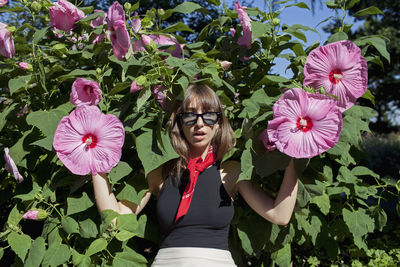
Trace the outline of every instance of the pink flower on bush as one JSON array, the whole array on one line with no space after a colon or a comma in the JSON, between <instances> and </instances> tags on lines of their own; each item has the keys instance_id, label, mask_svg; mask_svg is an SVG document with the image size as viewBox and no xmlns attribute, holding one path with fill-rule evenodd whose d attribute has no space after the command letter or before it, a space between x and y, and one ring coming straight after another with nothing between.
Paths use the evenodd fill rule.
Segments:
<instances>
[{"instance_id":1,"label":"pink flower on bush","mask_svg":"<svg viewBox=\"0 0 400 267\"><path fill-rule=\"evenodd\" d=\"M164 111L169 111L169 110L171 107L171 99L170 101L171 95L170 93L165 86L161 85L154 85L153 88L153 95L157 102L161 107Z\"/></svg>"},{"instance_id":2,"label":"pink flower on bush","mask_svg":"<svg viewBox=\"0 0 400 267\"><path fill-rule=\"evenodd\" d=\"M235 33L236 33L236 29L232 27L230 29L231 36L234 37Z\"/></svg>"},{"instance_id":3,"label":"pink flower on bush","mask_svg":"<svg viewBox=\"0 0 400 267\"><path fill-rule=\"evenodd\" d=\"M268 131L266 128L259 136L258 138L262 141L265 147L268 151L272 151L276 149L276 145L272 142L269 140L268 135Z\"/></svg>"},{"instance_id":4,"label":"pink flower on bush","mask_svg":"<svg viewBox=\"0 0 400 267\"><path fill-rule=\"evenodd\" d=\"M227 61L224 61L220 62L221 66L225 71L229 69L232 64L232 62Z\"/></svg>"},{"instance_id":5,"label":"pink flower on bush","mask_svg":"<svg viewBox=\"0 0 400 267\"><path fill-rule=\"evenodd\" d=\"M133 81L131 84L130 89L130 93L133 93L142 89L142 86L138 85L136 81Z\"/></svg>"},{"instance_id":6,"label":"pink flower on bush","mask_svg":"<svg viewBox=\"0 0 400 267\"><path fill-rule=\"evenodd\" d=\"M167 36L155 34L151 34L153 35L147 36L152 40L158 45L167 46L167 45L172 46L174 46L174 49L171 53L171 50L167 48L163 49L159 50L165 52L172 54L171 55L178 58L182 57L183 47L185 45L182 45L178 42L176 38L170 35ZM143 36L142 34L142 39L140 40L135 41L132 45L133 51L137 51L141 52L145 51L145 47L146 45L143 40ZM148 40L146 35L146 40Z\"/></svg>"},{"instance_id":7,"label":"pink flower on bush","mask_svg":"<svg viewBox=\"0 0 400 267\"><path fill-rule=\"evenodd\" d=\"M45 211L41 209L37 209L33 210L30 210L23 214L22 218L28 220L44 220L48 216L46 211Z\"/></svg>"},{"instance_id":8,"label":"pink flower on bush","mask_svg":"<svg viewBox=\"0 0 400 267\"><path fill-rule=\"evenodd\" d=\"M2 7L8 3L8 0L0 0L0 7Z\"/></svg>"},{"instance_id":9,"label":"pink flower on bush","mask_svg":"<svg viewBox=\"0 0 400 267\"><path fill-rule=\"evenodd\" d=\"M116 1L110 7L108 11L108 26L109 36L113 49L114 56L120 60L124 60L123 59L128 51L130 46L130 38L126 26L125 14L122 6Z\"/></svg>"},{"instance_id":10,"label":"pink flower on bush","mask_svg":"<svg viewBox=\"0 0 400 267\"><path fill-rule=\"evenodd\" d=\"M100 100L101 100L102 94L98 83L94 81L88 80L84 78L77 78L72 85L72 89L70 95L70 99L71 103L77 106L84 105L97 105Z\"/></svg>"},{"instance_id":11,"label":"pink flower on bush","mask_svg":"<svg viewBox=\"0 0 400 267\"><path fill-rule=\"evenodd\" d=\"M9 150L6 146L6 148L4 148L5 169L12 175L14 176L16 180L20 183L23 182L24 178L22 176L19 172L17 167L13 160L9 154Z\"/></svg>"},{"instance_id":12,"label":"pink flower on bush","mask_svg":"<svg viewBox=\"0 0 400 267\"><path fill-rule=\"evenodd\" d=\"M84 12L80 10L73 4L65 0L58 0L54 5L49 8L50 23L56 28L65 31L72 31L75 27L75 23L81 19L85 16Z\"/></svg>"},{"instance_id":13,"label":"pink flower on bush","mask_svg":"<svg viewBox=\"0 0 400 267\"><path fill-rule=\"evenodd\" d=\"M93 29L99 26L101 26L105 24L105 20L106 14L101 10L94 10L94 13L97 13L102 12L104 16L100 16L98 17L94 20L92 20L90 24ZM92 42L93 44L103 42L104 40L105 35L104 33L102 34L98 34L100 35L94 34L95 39Z\"/></svg>"},{"instance_id":14,"label":"pink flower on bush","mask_svg":"<svg viewBox=\"0 0 400 267\"><path fill-rule=\"evenodd\" d=\"M15 54L14 44L11 33L7 28L7 25L0 22L0 54L8 58L13 58Z\"/></svg>"},{"instance_id":15,"label":"pink flower on bush","mask_svg":"<svg viewBox=\"0 0 400 267\"><path fill-rule=\"evenodd\" d=\"M53 146L59 158L68 169L73 173L78 175L82 175L102 173L108 173L119 161L121 156L125 133L124 128L120 120L115 116L111 114L104 115L96 106L90 106L84 105L78 107L60 121L54 136Z\"/></svg>"},{"instance_id":16,"label":"pink flower on bush","mask_svg":"<svg viewBox=\"0 0 400 267\"><path fill-rule=\"evenodd\" d=\"M140 18L134 18L136 19L132 19L132 28L134 33L138 33L141 29L142 28L141 26L141 22ZM135 17L136 16L139 14L135 13Z\"/></svg>"},{"instance_id":17,"label":"pink flower on bush","mask_svg":"<svg viewBox=\"0 0 400 267\"><path fill-rule=\"evenodd\" d=\"M249 49L251 49L252 37L251 19L249 17L245 9L241 6L239 2L235 2L235 9L238 13L238 15L243 31L243 36L239 37L238 41L238 45L245 46Z\"/></svg>"},{"instance_id":18,"label":"pink flower on bush","mask_svg":"<svg viewBox=\"0 0 400 267\"><path fill-rule=\"evenodd\" d=\"M18 65L22 70L27 70L29 68L29 64L25 62L19 62Z\"/></svg>"},{"instance_id":19,"label":"pink flower on bush","mask_svg":"<svg viewBox=\"0 0 400 267\"><path fill-rule=\"evenodd\" d=\"M318 93L310 94L299 88L294 88L285 92L278 101L274 104L273 109L274 116L273 120L269 122L267 130L269 141L275 144L278 150L292 157L299 158L310 158L323 153L337 144L342 127L342 115L336 104L335 99Z\"/></svg>"},{"instance_id":20,"label":"pink flower on bush","mask_svg":"<svg viewBox=\"0 0 400 267\"><path fill-rule=\"evenodd\" d=\"M338 107L343 111L353 106L356 100L366 92L368 80L368 67L365 59L361 54L360 48L350 41L346 40L333 43L323 46L317 48L312 51L307 58L304 68L304 80L303 85L312 87L318 90L323 86L327 94L331 94L338 97Z\"/></svg>"}]
</instances>

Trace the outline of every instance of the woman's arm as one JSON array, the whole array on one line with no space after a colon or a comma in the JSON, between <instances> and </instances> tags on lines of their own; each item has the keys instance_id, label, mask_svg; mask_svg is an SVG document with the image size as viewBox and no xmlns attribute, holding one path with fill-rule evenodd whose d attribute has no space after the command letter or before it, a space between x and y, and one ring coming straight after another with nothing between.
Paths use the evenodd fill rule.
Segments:
<instances>
[{"instance_id":1,"label":"woman's arm","mask_svg":"<svg viewBox=\"0 0 400 267\"><path fill-rule=\"evenodd\" d=\"M149 190L145 194L142 199L140 205L138 205L132 202L123 200L124 201L117 201L114 194L113 194L106 174L100 174L92 175L92 179L96 203L99 211L110 209L120 214L128 214L133 213L138 214L145 206L151 197L151 193L155 193L158 192L159 185L159 181L161 181L161 168L159 168L148 174L147 179L149 186Z\"/></svg>"},{"instance_id":2,"label":"woman's arm","mask_svg":"<svg viewBox=\"0 0 400 267\"><path fill-rule=\"evenodd\" d=\"M297 196L298 184L293 159L291 159L290 164L286 167L283 180L278 193L275 199L270 197L257 186L253 185L250 181L239 181L237 184L237 189L251 208L264 218L278 225L284 225L288 224L292 215Z\"/></svg>"}]
</instances>

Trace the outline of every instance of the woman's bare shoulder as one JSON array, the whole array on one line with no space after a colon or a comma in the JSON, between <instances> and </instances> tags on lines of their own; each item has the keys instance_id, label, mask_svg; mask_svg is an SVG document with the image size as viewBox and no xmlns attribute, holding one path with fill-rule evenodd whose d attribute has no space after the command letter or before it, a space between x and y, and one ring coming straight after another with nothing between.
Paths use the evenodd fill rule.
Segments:
<instances>
[{"instance_id":1,"label":"woman's bare shoulder","mask_svg":"<svg viewBox=\"0 0 400 267\"><path fill-rule=\"evenodd\" d=\"M158 195L158 193L161 187L163 182L162 171L162 165L157 168L149 172L146 177L148 182L150 191L156 195Z\"/></svg>"},{"instance_id":2,"label":"woman's bare shoulder","mask_svg":"<svg viewBox=\"0 0 400 267\"><path fill-rule=\"evenodd\" d=\"M229 160L222 163L221 164L221 178L223 185L224 183L225 188L229 194L233 199L236 194L237 190L236 186L236 182L241 172L241 166L240 162L233 160Z\"/></svg>"}]
</instances>

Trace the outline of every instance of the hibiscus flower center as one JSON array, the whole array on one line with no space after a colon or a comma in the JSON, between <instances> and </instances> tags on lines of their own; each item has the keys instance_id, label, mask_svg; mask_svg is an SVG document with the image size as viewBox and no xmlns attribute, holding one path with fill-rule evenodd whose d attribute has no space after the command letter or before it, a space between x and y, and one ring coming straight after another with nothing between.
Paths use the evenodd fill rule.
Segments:
<instances>
[{"instance_id":1,"label":"hibiscus flower center","mask_svg":"<svg viewBox=\"0 0 400 267\"><path fill-rule=\"evenodd\" d=\"M97 137L95 135L91 134L87 134L82 138L82 142L85 143L87 148L94 148L97 144Z\"/></svg>"},{"instance_id":2,"label":"hibiscus flower center","mask_svg":"<svg viewBox=\"0 0 400 267\"><path fill-rule=\"evenodd\" d=\"M89 85L85 85L84 90L87 94L93 94L93 87Z\"/></svg>"},{"instance_id":3,"label":"hibiscus flower center","mask_svg":"<svg viewBox=\"0 0 400 267\"><path fill-rule=\"evenodd\" d=\"M313 126L311 119L307 116L303 117L299 117L296 124L297 128L303 132L306 132L310 130Z\"/></svg>"},{"instance_id":4,"label":"hibiscus flower center","mask_svg":"<svg viewBox=\"0 0 400 267\"><path fill-rule=\"evenodd\" d=\"M343 78L343 74L340 70L336 69L336 70L331 71L329 75L329 78L330 82L336 84L340 82Z\"/></svg>"}]
</instances>

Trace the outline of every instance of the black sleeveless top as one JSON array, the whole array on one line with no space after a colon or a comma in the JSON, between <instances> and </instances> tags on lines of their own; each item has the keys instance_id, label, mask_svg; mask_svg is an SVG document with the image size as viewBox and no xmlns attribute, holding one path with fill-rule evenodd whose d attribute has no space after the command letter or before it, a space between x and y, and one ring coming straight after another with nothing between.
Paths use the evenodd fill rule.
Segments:
<instances>
[{"instance_id":1,"label":"black sleeveless top","mask_svg":"<svg viewBox=\"0 0 400 267\"><path fill-rule=\"evenodd\" d=\"M188 213L175 222L176 215L182 195L189 178L189 173L187 170L183 172L180 185L175 177L167 177L161 189L157 203L157 214L162 237L161 248L176 247L201 247L214 248L228 250L228 236L230 223L233 217L234 209L233 204L221 181L220 170L220 165L216 163L211 166L199 174Z\"/></svg>"}]
</instances>

